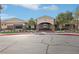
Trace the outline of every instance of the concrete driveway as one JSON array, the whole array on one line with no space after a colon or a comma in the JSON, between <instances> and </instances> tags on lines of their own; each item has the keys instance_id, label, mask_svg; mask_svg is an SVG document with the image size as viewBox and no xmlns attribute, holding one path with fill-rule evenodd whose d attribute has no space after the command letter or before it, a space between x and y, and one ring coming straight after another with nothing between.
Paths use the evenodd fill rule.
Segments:
<instances>
[{"instance_id":1,"label":"concrete driveway","mask_svg":"<svg viewBox=\"0 0 79 59\"><path fill-rule=\"evenodd\" d=\"M79 52L79 36L69 36L61 35L57 35L53 33L54 34L46 33L42 32L44 33L36 33L32 34L34 33L28 34L17 35L9 36L0 36L0 54L78 54Z\"/></svg>"}]
</instances>

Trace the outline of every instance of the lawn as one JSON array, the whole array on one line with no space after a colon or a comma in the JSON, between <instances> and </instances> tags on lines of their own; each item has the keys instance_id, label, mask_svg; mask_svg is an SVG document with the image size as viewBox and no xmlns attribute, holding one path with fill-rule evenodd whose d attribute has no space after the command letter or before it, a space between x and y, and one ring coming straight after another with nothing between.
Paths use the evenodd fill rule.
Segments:
<instances>
[{"instance_id":1,"label":"lawn","mask_svg":"<svg viewBox=\"0 0 79 59\"><path fill-rule=\"evenodd\" d=\"M0 34L15 34L17 32L0 32Z\"/></svg>"}]
</instances>

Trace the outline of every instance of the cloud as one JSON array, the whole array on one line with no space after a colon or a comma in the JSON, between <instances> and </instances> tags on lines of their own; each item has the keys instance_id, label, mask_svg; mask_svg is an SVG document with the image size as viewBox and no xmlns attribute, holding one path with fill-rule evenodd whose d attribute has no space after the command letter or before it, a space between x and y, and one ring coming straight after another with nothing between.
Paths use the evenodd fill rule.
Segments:
<instances>
[{"instance_id":1,"label":"cloud","mask_svg":"<svg viewBox=\"0 0 79 59\"><path fill-rule=\"evenodd\" d=\"M45 6L41 9L49 11L59 10L59 7L55 5L50 5L52 6Z\"/></svg>"},{"instance_id":2,"label":"cloud","mask_svg":"<svg viewBox=\"0 0 79 59\"><path fill-rule=\"evenodd\" d=\"M56 5L44 6L43 6L40 4L16 4L16 6L20 6L26 8L34 10L45 10L49 11L58 10L60 8ZM40 6L41 6L41 7L40 8Z\"/></svg>"},{"instance_id":3,"label":"cloud","mask_svg":"<svg viewBox=\"0 0 79 59\"><path fill-rule=\"evenodd\" d=\"M40 9L39 6L40 8L40 4L17 4L17 6L22 6L22 7L34 10L36 10Z\"/></svg>"},{"instance_id":4,"label":"cloud","mask_svg":"<svg viewBox=\"0 0 79 59\"><path fill-rule=\"evenodd\" d=\"M15 18L15 16L13 16L6 14L0 14L2 20L4 20L10 18Z\"/></svg>"},{"instance_id":5,"label":"cloud","mask_svg":"<svg viewBox=\"0 0 79 59\"><path fill-rule=\"evenodd\" d=\"M18 6L22 6L22 7L34 10L42 10L51 11L58 10L60 8L56 5L44 6L43 6L40 4L18 4ZM40 8L40 6L41 6L41 7Z\"/></svg>"}]
</instances>

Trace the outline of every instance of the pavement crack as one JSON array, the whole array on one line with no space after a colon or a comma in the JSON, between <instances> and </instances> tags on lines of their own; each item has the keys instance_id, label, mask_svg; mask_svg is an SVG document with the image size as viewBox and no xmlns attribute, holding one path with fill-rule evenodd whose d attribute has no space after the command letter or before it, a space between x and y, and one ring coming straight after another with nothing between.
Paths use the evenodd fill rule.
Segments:
<instances>
[{"instance_id":1,"label":"pavement crack","mask_svg":"<svg viewBox=\"0 0 79 59\"><path fill-rule=\"evenodd\" d=\"M49 45L47 45L46 52L47 55L48 53Z\"/></svg>"},{"instance_id":2,"label":"pavement crack","mask_svg":"<svg viewBox=\"0 0 79 59\"><path fill-rule=\"evenodd\" d=\"M2 52L15 44L17 42L12 43L14 44L9 44L7 47L3 48L0 52Z\"/></svg>"}]
</instances>

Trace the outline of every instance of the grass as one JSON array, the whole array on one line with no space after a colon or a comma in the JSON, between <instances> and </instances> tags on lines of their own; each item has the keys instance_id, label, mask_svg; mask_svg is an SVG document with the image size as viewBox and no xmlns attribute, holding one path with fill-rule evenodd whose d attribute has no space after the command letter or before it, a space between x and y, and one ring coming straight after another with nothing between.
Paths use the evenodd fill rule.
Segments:
<instances>
[{"instance_id":1,"label":"grass","mask_svg":"<svg viewBox=\"0 0 79 59\"><path fill-rule=\"evenodd\" d=\"M15 34L17 32L0 32L0 34Z\"/></svg>"}]
</instances>

